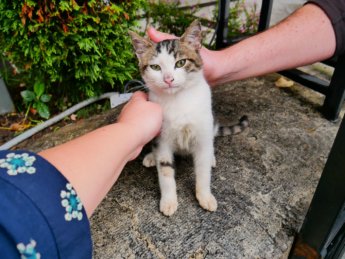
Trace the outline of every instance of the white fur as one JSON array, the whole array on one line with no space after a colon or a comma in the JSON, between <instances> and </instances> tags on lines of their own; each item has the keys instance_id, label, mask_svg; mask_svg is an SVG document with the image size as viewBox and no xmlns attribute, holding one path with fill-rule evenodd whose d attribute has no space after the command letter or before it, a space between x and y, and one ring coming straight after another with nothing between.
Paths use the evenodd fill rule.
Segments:
<instances>
[{"instance_id":1,"label":"white fur","mask_svg":"<svg viewBox=\"0 0 345 259\"><path fill-rule=\"evenodd\" d=\"M143 77L149 89L149 100L160 104L163 110L163 124L161 133L158 139L158 147L154 151L154 157L151 152L145 158L143 162L145 166L152 166L156 164L158 170L161 193L160 209L162 213L168 216L172 215L177 209L177 202L176 187L173 168L159 165L163 162L173 163L173 154L177 152L186 152L192 154L194 160L196 179L196 196L201 206L206 210L213 211L217 209L217 202L211 192L210 184L211 180L211 166L215 164L213 143L214 133L214 127L211 103L211 92L209 86L204 78L202 70L195 72L186 72L184 68L175 68L176 61L174 57L165 52L161 52L155 59L151 60L152 64L156 64L161 67L161 71L156 71L148 67ZM172 76L174 80L170 88L164 81L164 76Z\"/></svg>"}]
</instances>

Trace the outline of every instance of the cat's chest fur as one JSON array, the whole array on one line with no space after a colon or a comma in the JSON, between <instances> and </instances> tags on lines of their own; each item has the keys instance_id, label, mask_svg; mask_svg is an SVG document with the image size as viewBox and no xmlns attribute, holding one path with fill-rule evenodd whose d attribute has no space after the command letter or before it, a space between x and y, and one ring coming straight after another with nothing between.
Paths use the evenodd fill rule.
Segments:
<instances>
[{"instance_id":1,"label":"cat's chest fur","mask_svg":"<svg viewBox=\"0 0 345 259\"><path fill-rule=\"evenodd\" d=\"M160 104L163 110L163 123L161 133L161 138L163 138L175 147L175 151L190 151L196 147L199 141L203 138L209 138L213 133L213 119L211 105L211 94L210 89L203 77L202 72L197 79L188 82L188 84L192 84L174 95L158 95L151 91L148 98L152 101Z\"/></svg>"}]
</instances>

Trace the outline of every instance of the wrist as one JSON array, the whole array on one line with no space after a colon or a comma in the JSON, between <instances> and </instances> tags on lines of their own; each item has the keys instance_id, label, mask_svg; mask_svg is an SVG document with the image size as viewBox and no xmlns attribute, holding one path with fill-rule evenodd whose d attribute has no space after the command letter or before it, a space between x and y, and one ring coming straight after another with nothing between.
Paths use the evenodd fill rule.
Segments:
<instances>
[{"instance_id":1,"label":"wrist","mask_svg":"<svg viewBox=\"0 0 345 259\"><path fill-rule=\"evenodd\" d=\"M116 125L116 127L120 129L122 133L121 137L125 139L132 148L135 149L140 146L144 144L142 138L142 133L139 128L135 125L129 122L118 122L114 125Z\"/></svg>"},{"instance_id":2,"label":"wrist","mask_svg":"<svg viewBox=\"0 0 345 259\"><path fill-rule=\"evenodd\" d=\"M226 82L232 81L232 77L235 72L233 66L234 62L232 56L230 59L229 55L230 48L222 50L209 50L203 47L200 53L204 61L204 73L205 77L210 85L213 86L219 85Z\"/></svg>"},{"instance_id":3,"label":"wrist","mask_svg":"<svg viewBox=\"0 0 345 259\"><path fill-rule=\"evenodd\" d=\"M143 139L141 130L135 125L125 122L120 122L116 123L116 125L123 132L122 136L126 136L124 141L126 142L126 147L128 148L125 153L126 155L126 162L128 162L136 158L140 153L143 147L146 143Z\"/></svg>"}]
</instances>

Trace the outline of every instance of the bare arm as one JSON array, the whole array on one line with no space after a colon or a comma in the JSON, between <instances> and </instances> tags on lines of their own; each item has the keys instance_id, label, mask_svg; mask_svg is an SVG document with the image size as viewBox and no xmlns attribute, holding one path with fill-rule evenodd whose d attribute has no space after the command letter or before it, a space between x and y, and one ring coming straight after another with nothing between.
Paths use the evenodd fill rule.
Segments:
<instances>
[{"instance_id":1,"label":"bare arm","mask_svg":"<svg viewBox=\"0 0 345 259\"><path fill-rule=\"evenodd\" d=\"M98 129L74 140L38 153L45 158L55 166L71 183L77 192L86 210L89 217L116 181L126 163L136 157L146 143L156 136L160 129L162 121L162 112L160 107L156 104L147 101L144 93L137 92L132 98L129 103L125 106L120 115L118 122Z\"/></svg>"},{"instance_id":2,"label":"bare arm","mask_svg":"<svg viewBox=\"0 0 345 259\"><path fill-rule=\"evenodd\" d=\"M330 21L322 9L315 5L311 4L307 4L298 10L282 22L266 31L242 41L237 44L220 51L213 51L203 48L201 53L204 63L204 71L206 79L213 85L260 75L276 71L308 64L331 57L335 51L336 43L334 31ZM148 33L151 39L155 41L163 39L164 35L150 29Z\"/></svg>"}]
</instances>

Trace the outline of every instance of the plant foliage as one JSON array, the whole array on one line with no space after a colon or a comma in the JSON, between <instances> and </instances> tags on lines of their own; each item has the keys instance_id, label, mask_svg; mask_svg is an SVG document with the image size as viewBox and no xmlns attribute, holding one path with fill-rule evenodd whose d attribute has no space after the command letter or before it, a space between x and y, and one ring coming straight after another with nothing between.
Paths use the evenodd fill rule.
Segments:
<instances>
[{"instance_id":1,"label":"plant foliage","mask_svg":"<svg viewBox=\"0 0 345 259\"><path fill-rule=\"evenodd\" d=\"M236 0L230 7L229 13L228 28L229 28L228 33L228 37L233 37L241 35L249 35L257 32L257 29L259 21L259 15L257 11L257 6L255 1L253 7L248 7L245 2L245 0Z\"/></svg>"},{"instance_id":2,"label":"plant foliage","mask_svg":"<svg viewBox=\"0 0 345 259\"><path fill-rule=\"evenodd\" d=\"M86 0L82 1L74 0L26 0L22 1L0 0L0 52L7 62L15 66L14 73L21 76L21 85L25 85L26 89L21 94L26 104L34 102L36 106L46 106L49 100L45 97L52 95L52 99L57 98L67 97L69 102L75 102L99 94L108 88L129 80L136 71L132 48L127 33L128 29L136 24L136 12L145 5L145 0L109 1ZM57 104L58 100L54 99L51 105Z\"/></svg>"},{"instance_id":3,"label":"plant foliage","mask_svg":"<svg viewBox=\"0 0 345 259\"><path fill-rule=\"evenodd\" d=\"M179 2L159 1L157 2L151 2L147 9L147 17L152 20L152 25L157 29L164 32L173 34L178 36L182 35L187 27L196 19L195 14L197 11L197 7L191 6L188 8L181 8Z\"/></svg>"}]
</instances>

